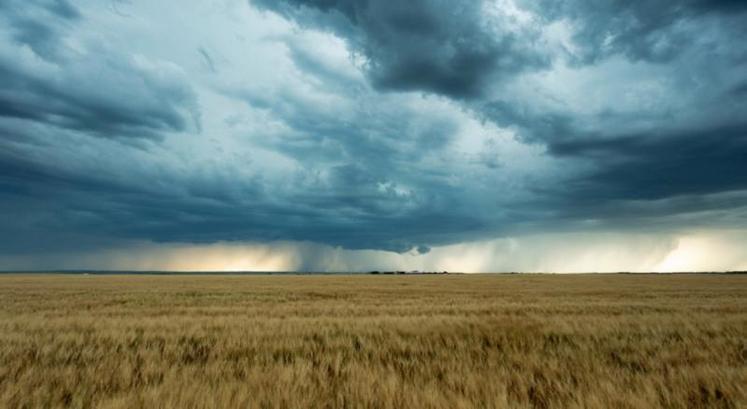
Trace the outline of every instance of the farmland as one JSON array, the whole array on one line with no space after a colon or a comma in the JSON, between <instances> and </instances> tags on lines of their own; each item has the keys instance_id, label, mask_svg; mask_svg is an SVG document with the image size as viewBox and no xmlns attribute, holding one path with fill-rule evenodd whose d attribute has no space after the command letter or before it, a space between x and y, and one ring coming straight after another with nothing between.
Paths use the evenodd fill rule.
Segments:
<instances>
[{"instance_id":1,"label":"farmland","mask_svg":"<svg viewBox=\"0 0 747 409\"><path fill-rule=\"evenodd\" d=\"M0 408L147 408L613 408L747 408L747 275L482 275L404 276L343 275L185 276L14 275L0 275Z\"/></svg>"}]
</instances>

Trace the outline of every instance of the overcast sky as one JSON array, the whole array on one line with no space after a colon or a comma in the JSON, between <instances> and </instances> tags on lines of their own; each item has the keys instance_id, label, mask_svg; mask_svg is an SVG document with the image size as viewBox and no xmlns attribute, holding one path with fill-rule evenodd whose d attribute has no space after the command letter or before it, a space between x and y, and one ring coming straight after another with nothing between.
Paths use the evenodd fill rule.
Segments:
<instances>
[{"instance_id":1,"label":"overcast sky","mask_svg":"<svg viewBox=\"0 0 747 409\"><path fill-rule=\"evenodd\" d=\"M305 270L432 269L458 271L610 271L747 269L747 2L736 0L459 0L194 0L2 0L0 12L0 269L95 268L114 269Z\"/></svg>"}]
</instances>

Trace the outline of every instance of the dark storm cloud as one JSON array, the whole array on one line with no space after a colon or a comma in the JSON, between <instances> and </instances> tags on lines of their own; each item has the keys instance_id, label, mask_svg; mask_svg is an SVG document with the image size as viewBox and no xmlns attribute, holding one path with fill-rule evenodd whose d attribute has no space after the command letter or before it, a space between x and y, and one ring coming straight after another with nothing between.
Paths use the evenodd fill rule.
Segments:
<instances>
[{"instance_id":1,"label":"dark storm cloud","mask_svg":"<svg viewBox=\"0 0 747 409\"><path fill-rule=\"evenodd\" d=\"M404 5L392 2L283 0L254 2L304 25L327 28L348 41L353 50L366 56L370 61L367 71L373 83L381 88L428 91L458 98L487 119L502 126L517 130L522 140L547 145L549 153L563 157L583 156L596 170L578 182L595 186L595 192L620 199L653 198L745 188L740 182L745 169L738 164L743 156L743 127L733 119L716 118L701 126L705 131L688 130L684 118L667 118L666 114L646 114L664 130L650 128L645 132L625 129L624 119L615 123L616 128L601 126L590 132L572 110L540 110L509 95L496 101L478 92L490 80L505 80L528 70L549 67L549 57L528 46L535 30L508 31L485 18L483 2L442 3L437 1L420 1ZM569 59L574 64L596 64L611 56L621 55L631 60L670 64L675 72L686 72L690 83L709 81L708 70L736 67L747 51L744 45L747 3L739 1L614 1L521 1L519 5L535 12L540 24L570 21L575 52ZM720 99L725 103L737 104L739 112L746 113L740 92L744 86L738 84ZM583 147L596 145L609 147L607 155L586 155ZM706 96L690 101L694 109L712 104L715 99ZM682 121L679 132L669 129L672 121ZM576 200L583 200L591 191L582 190ZM690 66L689 58L699 58L698 65ZM683 52L696 55L680 58Z\"/></svg>"},{"instance_id":2,"label":"dark storm cloud","mask_svg":"<svg viewBox=\"0 0 747 409\"><path fill-rule=\"evenodd\" d=\"M9 0L0 4L0 17L8 26L14 40L31 48L36 54L45 59L52 59L58 56L58 44L64 29L81 17L80 12L70 3L64 0L53 0L49 1L39 0L20 1L16 0Z\"/></svg>"},{"instance_id":3,"label":"dark storm cloud","mask_svg":"<svg viewBox=\"0 0 747 409\"><path fill-rule=\"evenodd\" d=\"M604 125L590 131L582 125L583 120L569 113L549 112L542 113L522 111L502 101L488 103L482 107L483 113L497 123L514 127L527 142L545 145L548 153L562 160L589 168L551 195L557 200L554 206L558 209L565 207L576 208L578 203L591 201L599 205L604 201L617 202L623 200L658 200L683 196L712 194L723 192L747 190L747 125L737 112L747 112L747 107L732 98L733 91L727 91L718 98L726 105L736 106L736 115L722 118L706 117L702 123L692 123L686 116L654 115L648 119L656 124L643 130L627 129L623 126L630 116L604 113L594 118ZM593 217L607 217L602 210L588 209ZM634 211L627 215L635 218Z\"/></svg>"},{"instance_id":4,"label":"dark storm cloud","mask_svg":"<svg viewBox=\"0 0 747 409\"><path fill-rule=\"evenodd\" d=\"M229 31L211 39L207 32L223 30L193 21L197 33L183 32L184 49L161 39L136 39L114 46L104 41L128 33L109 33L106 24L133 24L135 33L158 26L162 15L144 19L133 6L132 18L102 19L97 32L87 32L91 8L79 2L50 1L0 1L0 214L0 233L0 253L106 247L117 241L195 242L299 240L359 249L368 248L427 253L432 246L511 234L540 233L563 229L676 227L692 222L693 213L725 225L744 223L747 165L745 3L740 1L521 1L519 5L535 13L522 23L480 1L253 0L254 4L308 28L334 34L348 45L354 64L335 64L326 58L322 44L299 41L298 33L266 36L274 51L267 57L240 35ZM568 24L569 42L560 52L544 30L553 23ZM574 99L552 89L591 71L599 76L572 91ZM572 72L544 89L535 76L556 71ZM201 138L198 93L209 118L205 138ZM619 103L633 87L646 91L626 105ZM242 38L240 52L224 49L232 38ZM142 141L136 149L121 142Z\"/></svg>"},{"instance_id":5,"label":"dark storm cloud","mask_svg":"<svg viewBox=\"0 0 747 409\"><path fill-rule=\"evenodd\" d=\"M524 1L523 5L537 12L546 24L558 21L570 21L574 48L570 58L571 65L593 67L615 56L621 56L635 63L647 62L661 71L653 79L659 84L667 84L663 89L669 99L658 104L677 104L677 110L666 109L643 99L639 103L653 107L632 112L618 112L614 104L623 95L609 94L596 114L580 114L578 106L544 109L533 106L531 102L514 98L474 101L472 106L488 120L512 129L525 141L546 146L548 153L580 168L590 168L552 194L555 201L552 206L561 213L573 214L580 207L592 218L614 218L624 225L645 212L640 209L622 210L624 201L656 200L675 201L679 198L747 190L747 129L743 120L747 115L747 106L743 92L746 71L747 3L734 1L608 1L598 2L576 1ZM609 78L611 82L628 83L633 87L650 78L638 77L630 70ZM730 199L723 204L724 208L731 208L735 200L744 205L744 199ZM628 220L621 222L614 214L624 212ZM590 202L596 205L590 208L581 204Z\"/></svg>"},{"instance_id":6,"label":"dark storm cloud","mask_svg":"<svg viewBox=\"0 0 747 409\"><path fill-rule=\"evenodd\" d=\"M195 95L181 73L171 67L120 55L100 45L93 45L84 53L64 45L64 40L83 17L68 1L50 1L10 2L2 6L0 20L7 23L13 42L0 45L0 117L19 118L67 129L78 130L109 138L132 137L159 138L162 131L182 131L190 127L200 126ZM20 58L25 46L50 64L38 64L29 59Z\"/></svg>"},{"instance_id":7,"label":"dark storm cloud","mask_svg":"<svg viewBox=\"0 0 747 409\"><path fill-rule=\"evenodd\" d=\"M350 166L334 168L328 186L303 186L288 197L276 197L258 181L239 182L226 177L208 175L161 174L146 168L147 184L135 178L117 182L117 176L92 174L84 169L68 169L65 163L54 163L42 158L38 161L19 159L19 151L0 155L0 197L5 198L0 206L5 216L0 222L0 229L15 239L0 241L0 253L16 253L30 249L36 251L107 247L113 241L146 239L158 242L179 242L208 243L237 240L260 241L293 240L319 242L351 248L375 248L408 252L418 241L434 242L431 230L426 224L428 220L438 220L444 225L438 230L459 235L471 227L470 218L436 206L421 207L412 211L393 213L381 207L387 205L380 197L362 187L373 181L372 176Z\"/></svg>"},{"instance_id":8,"label":"dark storm cloud","mask_svg":"<svg viewBox=\"0 0 747 409\"><path fill-rule=\"evenodd\" d=\"M599 138L558 143L552 147L554 154L587 158L603 165L589 175L585 181L588 185L588 190L579 192L580 196L609 199L659 199L672 196L706 194L730 191L747 190L747 122L743 122L723 127L687 130L653 137L649 135L630 135L608 140Z\"/></svg>"},{"instance_id":9,"label":"dark storm cloud","mask_svg":"<svg viewBox=\"0 0 747 409\"><path fill-rule=\"evenodd\" d=\"M331 76L317 61L311 61L297 53L293 53L298 65L310 68L306 72L309 78L323 81L324 87L318 91L335 90L348 102L356 101L353 106L328 106L297 92L292 84L271 94L261 90L244 90L230 93L253 107L265 110L287 126L289 130L261 142L268 148L294 158L306 171L296 180L290 181L291 193L284 204L274 204L288 213L276 217L273 237L278 234L281 219L297 214L297 221L277 238L319 241L348 248L377 248L404 252L423 243L443 243L444 239L433 233L430 225L437 219L440 231L449 233L452 238L471 234L482 226L472 210L459 203L461 188L448 185L449 169L434 169L422 163L420 158L440 151L452 137L456 126L450 119L425 116L403 106L381 100L381 96L350 79Z\"/></svg>"},{"instance_id":10,"label":"dark storm cloud","mask_svg":"<svg viewBox=\"0 0 747 409\"><path fill-rule=\"evenodd\" d=\"M315 0L254 0L252 3L293 19L305 26L313 26L331 30L348 41L353 49L367 58L366 70L373 83L381 89L398 90L422 90L459 98L473 97L481 94L485 86L493 81L499 81L522 71L548 66L548 58L533 46L534 32L512 32L496 24L486 16L483 2L474 0L456 2L441 0L423 0L403 2L352 0L322 1Z\"/></svg>"},{"instance_id":11,"label":"dark storm cloud","mask_svg":"<svg viewBox=\"0 0 747 409\"><path fill-rule=\"evenodd\" d=\"M113 240L97 234L93 228L84 228L87 223L102 226L108 223L89 210L93 206L105 206L108 194L122 188L113 181L99 175L70 172L65 165L47 160L34 160L32 151L38 146L31 145L25 148L4 141L0 146L0 210L4 216L0 221L0 229L6 237L0 241L0 253L16 254L28 252L32 254L38 251L64 251L69 249L98 248L105 246Z\"/></svg>"},{"instance_id":12,"label":"dark storm cloud","mask_svg":"<svg viewBox=\"0 0 747 409\"><path fill-rule=\"evenodd\" d=\"M417 109L400 106L398 96L381 96L358 79L336 74L325 62L289 43L289 51L295 65L304 71L303 79L312 90L300 91L294 83L268 91L264 89L233 89L225 93L263 111L288 127L283 133L264 136L260 145L294 159L302 168L278 187L259 178L246 180L236 177L241 171L231 167L199 167L165 172L151 161L141 160L148 152L130 152L123 158L108 158L110 172L96 172L86 166L69 166L75 154L60 157L61 147L48 141L47 128L23 132L8 122L4 128L5 133L18 132L17 142L1 144L0 164L5 176L0 184L0 194L13 198L7 203L6 214L17 216L0 223L3 230L16 233L17 241L2 243L6 252L17 251L20 247L51 246L47 237L41 243L36 238L45 230L67 231L82 235L133 240L206 243L230 240L272 241L277 240L313 241L349 248L374 248L405 252L417 247L419 252L426 252L429 245L453 242L485 228L474 210L459 201L464 188L448 185L449 169L432 169L420 159L439 152L448 144L457 126L452 119L420 114ZM86 139L76 134L77 129L67 127L56 136L62 145ZM103 139L89 149L106 151L109 141ZM341 104L338 108L321 103L316 98L328 98ZM34 117L36 121L59 128L56 123ZM121 167L122 161L137 170L136 174ZM434 233L432 223L438 220L438 232ZM15 114L16 122L28 118Z\"/></svg>"},{"instance_id":13,"label":"dark storm cloud","mask_svg":"<svg viewBox=\"0 0 747 409\"><path fill-rule=\"evenodd\" d=\"M262 201L262 193L254 181L232 181L228 177L203 170L191 175L176 171L165 171L150 161L144 161L140 150L131 150L124 159L105 153L107 141L95 148L104 157L93 160L86 158L79 164L74 163L75 153L58 154L66 150L64 145L82 139L60 132L56 136L60 142L41 146L23 143L0 143L0 197L4 197L1 208L5 217L0 220L0 229L15 239L0 241L0 252L18 252L25 248L41 250L63 250L69 248L101 248L119 240L141 240L210 242L266 233L260 220L274 220L266 217L275 209L261 205L242 205L238 199ZM108 162L108 166L101 168L99 161ZM116 153L116 146L108 147Z\"/></svg>"},{"instance_id":14,"label":"dark storm cloud","mask_svg":"<svg viewBox=\"0 0 747 409\"><path fill-rule=\"evenodd\" d=\"M195 98L188 86L173 81L159 78L157 74L133 65L132 62L109 57L102 57L99 62L90 65L71 63L69 71L59 76L55 73L50 76L43 72L36 73L17 66L5 59L0 59L0 86L4 90L0 94L0 116L25 119L65 128L89 132L99 136L112 138L129 137L158 138L161 131L181 131L194 126L197 119ZM108 76L107 82L103 85L90 76L94 72Z\"/></svg>"},{"instance_id":15,"label":"dark storm cloud","mask_svg":"<svg viewBox=\"0 0 747 409\"><path fill-rule=\"evenodd\" d=\"M669 61L692 45L693 41L703 41L703 36L708 36L708 25L742 33L741 37L704 39L715 44L725 41L740 43L745 31L743 14L747 9L747 2L735 0L721 1L699 0L656 0L634 1L613 0L592 2L580 0L527 0L520 3L534 11L547 23L560 20L570 21L574 29L573 38L577 48L576 62L586 64L597 62L610 55L623 54L630 59L657 62ZM705 22L705 26L692 23L698 21Z\"/></svg>"},{"instance_id":16,"label":"dark storm cloud","mask_svg":"<svg viewBox=\"0 0 747 409\"><path fill-rule=\"evenodd\" d=\"M477 110L487 119L501 126L509 128L513 127L519 131L520 137L529 142L550 143L551 145L555 141L576 136L577 132L573 125L575 119L571 114L562 112L536 112L522 106L518 103L504 100L495 100L482 104Z\"/></svg>"}]
</instances>

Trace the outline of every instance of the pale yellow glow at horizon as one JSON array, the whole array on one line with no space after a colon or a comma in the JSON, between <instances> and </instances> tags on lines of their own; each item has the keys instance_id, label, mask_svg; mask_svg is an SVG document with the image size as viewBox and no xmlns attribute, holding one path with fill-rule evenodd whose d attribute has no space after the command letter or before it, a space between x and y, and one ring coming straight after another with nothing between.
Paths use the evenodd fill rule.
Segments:
<instances>
[{"instance_id":1,"label":"pale yellow glow at horizon","mask_svg":"<svg viewBox=\"0 0 747 409\"><path fill-rule=\"evenodd\" d=\"M222 272L251 271L286 271L294 269L293 257L285 251L261 248L254 248L242 246L226 246L222 245L206 249L194 248L188 250L190 256L183 256L177 261L171 261L168 270L189 271L218 271Z\"/></svg>"},{"instance_id":2,"label":"pale yellow glow at horizon","mask_svg":"<svg viewBox=\"0 0 747 409\"><path fill-rule=\"evenodd\" d=\"M747 244L738 237L732 237L701 235L682 236L678 240L677 247L668 254L653 270L659 272L710 271L737 271L747 269Z\"/></svg>"},{"instance_id":3,"label":"pale yellow glow at horizon","mask_svg":"<svg viewBox=\"0 0 747 409\"><path fill-rule=\"evenodd\" d=\"M320 244L292 242L258 243L170 244L140 243L131 246L86 254L60 254L50 256L44 260L36 256L30 264L17 263L17 269L55 268L60 269L215 272L250 271L311 271L360 272L376 270L475 272L552 272L561 273L584 272L653 272L726 271L747 270L747 231L703 231L680 235L664 234L582 233L550 234L469 242L438 247L425 254L410 252L402 254L377 250L349 250ZM39 267L41 260L53 267Z\"/></svg>"},{"instance_id":4,"label":"pale yellow glow at horizon","mask_svg":"<svg viewBox=\"0 0 747 409\"><path fill-rule=\"evenodd\" d=\"M106 258L112 269L151 271L173 271L196 272L202 271L221 272L260 271L289 271L295 268L296 262L293 254L287 246L275 246L251 244L231 244L220 243L205 245L165 245L155 248L146 247L121 251L113 251L94 256L89 264L95 265L97 261Z\"/></svg>"},{"instance_id":5,"label":"pale yellow glow at horizon","mask_svg":"<svg viewBox=\"0 0 747 409\"><path fill-rule=\"evenodd\" d=\"M695 238L682 238L677 248L668 254L664 260L654 269L659 272L670 272L687 271L691 269L700 262L704 252L704 247L702 241Z\"/></svg>"},{"instance_id":6,"label":"pale yellow glow at horizon","mask_svg":"<svg viewBox=\"0 0 747 409\"><path fill-rule=\"evenodd\" d=\"M433 248L431 252L421 255L410 253L400 254L376 250L358 251L313 244L283 243L271 245L225 243L206 246L189 246L173 249L166 266L168 270L191 271L293 271L301 268L316 271L416 270L422 271L483 272L521 271L570 273L575 272L663 272L736 270L745 267L747 257L739 251L746 236L720 232L702 232L678 237L653 237L647 235L591 234L564 234L470 242ZM316 261L304 266L303 262L312 253Z\"/></svg>"}]
</instances>

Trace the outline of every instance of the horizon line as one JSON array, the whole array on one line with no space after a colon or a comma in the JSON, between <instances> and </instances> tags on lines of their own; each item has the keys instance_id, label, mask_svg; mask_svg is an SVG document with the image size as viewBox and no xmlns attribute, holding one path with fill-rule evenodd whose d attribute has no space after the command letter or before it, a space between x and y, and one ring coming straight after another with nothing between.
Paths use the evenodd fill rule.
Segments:
<instances>
[{"instance_id":1,"label":"horizon line","mask_svg":"<svg viewBox=\"0 0 747 409\"><path fill-rule=\"evenodd\" d=\"M482 274L505 275L517 275L521 274L534 275L586 275L597 274L601 275L610 274L635 274L639 275L652 274L747 274L746 270L700 271L674 271L668 272L646 271L612 271L608 272L594 271L563 272L541 271L501 271L483 272L435 271L374 270L368 271L306 271L298 270L276 271L246 270L233 270L229 271L215 270L137 270L83 269L38 269L36 270L0 270L1 275L24 274L91 275L459 275Z\"/></svg>"}]
</instances>

